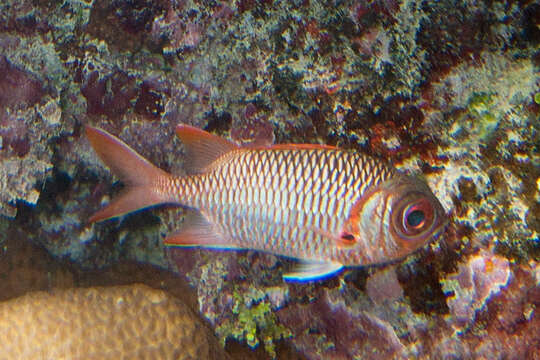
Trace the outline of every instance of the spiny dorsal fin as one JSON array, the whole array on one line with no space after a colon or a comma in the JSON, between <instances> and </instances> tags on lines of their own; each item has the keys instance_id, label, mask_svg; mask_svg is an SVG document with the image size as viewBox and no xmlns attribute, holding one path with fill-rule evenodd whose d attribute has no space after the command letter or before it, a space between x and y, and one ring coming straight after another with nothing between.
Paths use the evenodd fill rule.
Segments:
<instances>
[{"instance_id":1,"label":"spiny dorsal fin","mask_svg":"<svg viewBox=\"0 0 540 360\"><path fill-rule=\"evenodd\" d=\"M187 125L181 124L176 127L176 131L177 135L181 140L185 146L186 152L186 159L185 170L191 174L201 173L209 165L222 155L240 147L238 145L230 141L197 128Z\"/></svg>"},{"instance_id":2,"label":"spiny dorsal fin","mask_svg":"<svg viewBox=\"0 0 540 360\"><path fill-rule=\"evenodd\" d=\"M322 150L320 149L327 150L334 150L338 149L337 147L329 145L319 144L275 144L268 147L269 149L280 150Z\"/></svg>"}]
</instances>

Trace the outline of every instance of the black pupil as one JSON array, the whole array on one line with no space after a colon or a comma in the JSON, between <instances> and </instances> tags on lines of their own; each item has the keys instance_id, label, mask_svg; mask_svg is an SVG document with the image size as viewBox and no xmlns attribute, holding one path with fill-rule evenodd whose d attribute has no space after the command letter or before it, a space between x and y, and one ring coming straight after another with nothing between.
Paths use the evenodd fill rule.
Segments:
<instances>
[{"instance_id":1,"label":"black pupil","mask_svg":"<svg viewBox=\"0 0 540 360\"><path fill-rule=\"evenodd\" d=\"M415 210L408 214L408 215L406 220L408 225L412 227L416 227L421 224L424 220L425 219L425 215L423 211L419 210Z\"/></svg>"}]
</instances>

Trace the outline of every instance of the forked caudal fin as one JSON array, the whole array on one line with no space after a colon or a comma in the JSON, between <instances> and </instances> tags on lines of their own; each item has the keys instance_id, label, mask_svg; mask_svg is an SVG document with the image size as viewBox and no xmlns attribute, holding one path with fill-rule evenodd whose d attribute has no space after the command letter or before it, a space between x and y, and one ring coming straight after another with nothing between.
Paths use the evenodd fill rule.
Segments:
<instances>
[{"instance_id":1,"label":"forked caudal fin","mask_svg":"<svg viewBox=\"0 0 540 360\"><path fill-rule=\"evenodd\" d=\"M93 215L88 221L92 222L101 221L154 205L170 201L168 194L160 189L170 178L169 174L156 167L137 153L126 144L116 137L103 130L86 125L86 134L94 150L105 164L126 184L126 190L108 205Z\"/></svg>"}]
</instances>

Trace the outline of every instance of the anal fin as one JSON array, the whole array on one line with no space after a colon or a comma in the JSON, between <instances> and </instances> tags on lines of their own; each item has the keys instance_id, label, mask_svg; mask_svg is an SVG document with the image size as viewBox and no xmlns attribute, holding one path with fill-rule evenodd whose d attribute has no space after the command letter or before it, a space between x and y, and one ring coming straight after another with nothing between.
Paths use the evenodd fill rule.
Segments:
<instances>
[{"instance_id":1,"label":"anal fin","mask_svg":"<svg viewBox=\"0 0 540 360\"><path fill-rule=\"evenodd\" d=\"M284 280L288 281L297 282L305 282L319 280L331 276L343 268L342 264L335 262L306 262L308 263L303 262L298 264L295 268L293 272L287 273L283 275Z\"/></svg>"}]
</instances>

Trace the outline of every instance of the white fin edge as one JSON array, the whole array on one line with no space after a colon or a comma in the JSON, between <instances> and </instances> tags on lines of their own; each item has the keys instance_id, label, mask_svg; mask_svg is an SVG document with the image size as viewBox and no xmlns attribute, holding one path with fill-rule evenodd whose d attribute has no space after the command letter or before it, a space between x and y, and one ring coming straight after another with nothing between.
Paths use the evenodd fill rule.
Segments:
<instances>
[{"instance_id":1,"label":"white fin edge","mask_svg":"<svg viewBox=\"0 0 540 360\"><path fill-rule=\"evenodd\" d=\"M296 266L293 272L287 273L283 275L283 280L290 282L306 282L320 280L331 276L342 269L343 267L342 263L332 262L326 262L324 263L301 263Z\"/></svg>"}]
</instances>

